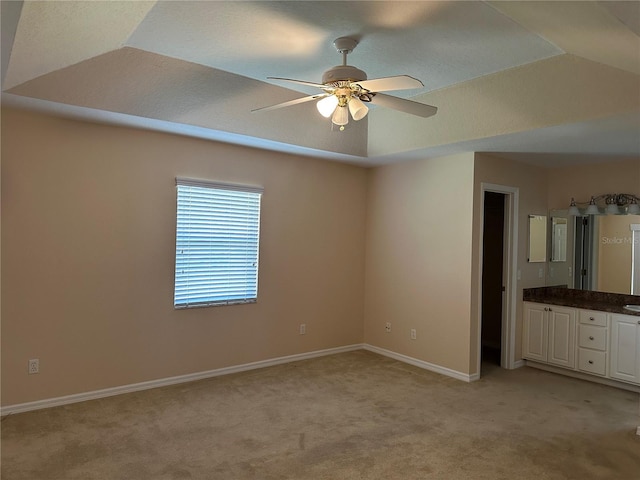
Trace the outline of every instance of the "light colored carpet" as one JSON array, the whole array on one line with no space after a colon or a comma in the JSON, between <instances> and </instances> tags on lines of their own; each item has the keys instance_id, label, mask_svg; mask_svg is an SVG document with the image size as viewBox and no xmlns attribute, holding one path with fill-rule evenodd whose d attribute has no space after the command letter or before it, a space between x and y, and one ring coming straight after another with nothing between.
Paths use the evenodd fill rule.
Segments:
<instances>
[{"instance_id":1,"label":"light colored carpet","mask_svg":"<svg viewBox=\"0 0 640 480\"><path fill-rule=\"evenodd\" d=\"M627 480L640 479L640 438L634 434L639 421L639 397L634 393L527 368L509 371L491 367L479 382L467 384L364 351L357 351L238 374L6 417L2 423L2 480L181 479L334 479L450 479L604 479Z\"/></svg>"}]
</instances>

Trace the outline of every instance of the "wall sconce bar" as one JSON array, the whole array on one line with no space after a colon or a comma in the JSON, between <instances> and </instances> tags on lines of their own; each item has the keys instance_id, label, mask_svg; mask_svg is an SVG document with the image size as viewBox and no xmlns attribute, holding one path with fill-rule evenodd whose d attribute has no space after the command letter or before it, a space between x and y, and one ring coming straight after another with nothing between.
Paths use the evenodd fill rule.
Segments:
<instances>
[{"instance_id":1,"label":"wall sconce bar","mask_svg":"<svg viewBox=\"0 0 640 480\"><path fill-rule=\"evenodd\" d=\"M572 197L568 212L568 214L573 216L592 215L607 214L607 215L630 214L636 215L640 213L640 197L633 194L619 193L621 194L614 193L612 194L604 194L596 196L592 196L589 202L578 202ZM586 207L582 212L578 205L586 205Z\"/></svg>"}]
</instances>

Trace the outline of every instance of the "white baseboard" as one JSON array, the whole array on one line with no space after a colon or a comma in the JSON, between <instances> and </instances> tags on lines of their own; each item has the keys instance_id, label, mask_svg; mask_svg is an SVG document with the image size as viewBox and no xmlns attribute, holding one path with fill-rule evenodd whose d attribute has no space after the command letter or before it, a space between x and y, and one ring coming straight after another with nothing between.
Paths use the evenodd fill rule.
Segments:
<instances>
[{"instance_id":1,"label":"white baseboard","mask_svg":"<svg viewBox=\"0 0 640 480\"><path fill-rule=\"evenodd\" d=\"M234 366L172 377L132 384L76 394L7 406L0 408L0 416L59 406L144 390L188 382L267 367L324 356L364 349L363 343L345 346L297 354Z\"/></svg>"},{"instance_id":2,"label":"white baseboard","mask_svg":"<svg viewBox=\"0 0 640 480\"><path fill-rule=\"evenodd\" d=\"M460 380L467 382L475 381L479 378L479 374L470 375L444 367L421 360L368 344L364 344L362 348L369 351L409 364L431 371Z\"/></svg>"},{"instance_id":3,"label":"white baseboard","mask_svg":"<svg viewBox=\"0 0 640 480\"><path fill-rule=\"evenodd\" d=\"M515 369L523 367L526 365L525 360L521 359L514 362L513 369Z\"/></svg>"},{"instance_id":4,"label":"white baseboard","mask_svg":"<svg viewBox=\"0 0 640 480\"><path fill-rule=\"evenodd\" d=\"M437 373L467 382L479 379L479 374L470 375L368 344L354 344L345 346L297 354L234 366L154 380L59 397L0 407L0 416L48 408L97 399L149 389L189 382L278 365L293 362L363 349L378 354Z\"/></svg>"}]
</instances>

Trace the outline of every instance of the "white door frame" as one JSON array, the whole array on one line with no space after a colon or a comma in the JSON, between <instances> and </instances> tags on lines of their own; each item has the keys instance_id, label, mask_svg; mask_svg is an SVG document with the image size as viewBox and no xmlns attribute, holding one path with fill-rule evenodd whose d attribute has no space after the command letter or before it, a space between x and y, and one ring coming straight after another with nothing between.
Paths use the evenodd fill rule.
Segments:
<instances>
[{"instance_id":1,"label":"white door frame","mask_svg":"<svg viewBox=\"0 0 640 480\"><path fill-rule=\"evenodd\" d=\"M508 369L516 368L515 362L516 330L517 284L518 249L518 222L519 200L519 188L481 182L480 217L478 287L477 336L478 347L477 352L477 373L473 376L480 378L482 343L482 288L484 221L484 202L485 192L501 193L505 195L505 226L503 234L504 241L503 250L503 278L505 289L503 297L502 319L501 360L501 367Z\"/></svg>"},{"instance_id":2,"label":"white door frame","mask_svg":"<svg viewBox=\"0 0 640 480\"><path fill-rule=\"evenodd\" d=\"M630 224L632 247L632 263L631 286L631 295L640 295L640 224Z\"/></svg>"}]
</instances>

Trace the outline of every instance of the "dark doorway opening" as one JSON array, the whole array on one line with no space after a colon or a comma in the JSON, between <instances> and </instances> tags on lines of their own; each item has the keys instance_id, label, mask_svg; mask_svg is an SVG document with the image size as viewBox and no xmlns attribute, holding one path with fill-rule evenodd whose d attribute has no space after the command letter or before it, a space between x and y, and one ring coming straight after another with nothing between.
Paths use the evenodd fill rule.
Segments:
<instances>
[{"instance_id":1,"label":"dark doorway opening","mask_svg":"<svg viewBox=\"0 0 640 480\"><path fill-rule=\"evenodd\" d=\"M481 363L501 366L502 344L503 296L505 291L504 280L504 246L505 224L505 194L486 191L484 195L483 255L482 288L481 349Z\"/></svg>"},{"instance_id":2,"label":"dark doorway opening","mask_svg":"<svg viewBox=\"0 0 640 480\"><path fill-rule=\"evenodd\" d=\"M574 288L584 290L589 290L593 289L594 267L594 262L593 239L595 235L594 227L595 223L593 217L585 216L577 216L575 223L574 274Z\"/></svg>"}]
</instances>

